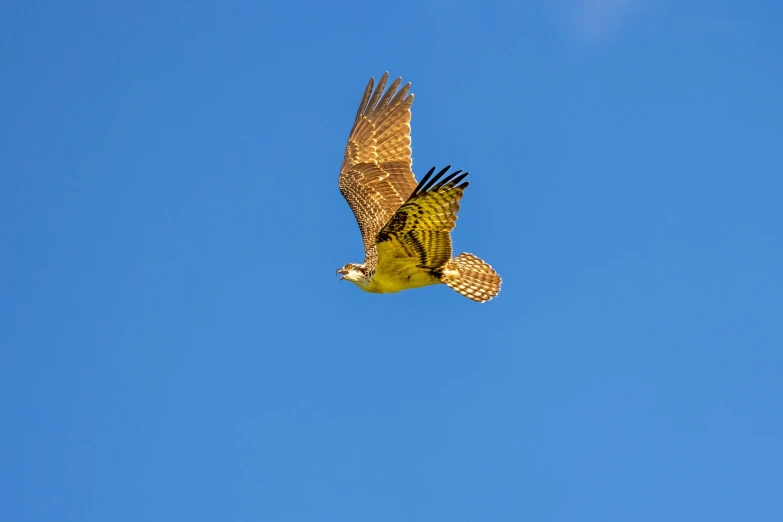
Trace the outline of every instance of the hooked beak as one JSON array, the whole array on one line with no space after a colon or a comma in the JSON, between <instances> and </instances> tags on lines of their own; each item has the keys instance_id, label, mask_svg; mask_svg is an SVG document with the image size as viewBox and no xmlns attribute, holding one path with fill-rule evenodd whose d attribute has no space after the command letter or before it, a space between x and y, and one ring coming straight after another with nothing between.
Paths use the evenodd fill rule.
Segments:
<instances>
[{"instance_id":1,"label":"hooked beak","mask_svg":"<svg viewBox=\"0 0 783 522\"><path fill-rule=\"evenodd\" d=\"M337 268L336 275L342 276L338 279L340 280L344 280L346 278L344 277L348 272L347 270L343 268L339 268L338 270Z\"/></svg>"}]
</instances>

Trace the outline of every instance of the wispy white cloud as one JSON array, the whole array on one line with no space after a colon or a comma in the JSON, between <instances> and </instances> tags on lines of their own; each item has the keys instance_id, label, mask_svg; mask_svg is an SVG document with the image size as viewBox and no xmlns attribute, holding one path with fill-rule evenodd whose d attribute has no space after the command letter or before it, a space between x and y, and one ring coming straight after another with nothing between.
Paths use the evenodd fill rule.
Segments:
<instances>
[{"instance_id":1,"label":"wispy white cloud","mask_svg":"<svg viewBox=\"0 0 783 522\"><path fill-rule=\"evenodd\" d=\"M658 0L556 0L557 8L568 28L575 36L592 44L602 44L610 40L639 17L643 13L654 4L658 3Z\"/></svg>"}]
</instances>

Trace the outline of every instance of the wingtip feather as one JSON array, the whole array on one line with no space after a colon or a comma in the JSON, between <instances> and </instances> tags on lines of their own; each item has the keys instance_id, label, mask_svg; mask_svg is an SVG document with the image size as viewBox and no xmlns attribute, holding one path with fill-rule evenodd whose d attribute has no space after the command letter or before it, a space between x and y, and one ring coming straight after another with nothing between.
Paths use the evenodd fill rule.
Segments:
<instances>
[{"instance_id":1,"label":"wingtip feather","mask_svg":"<svg viewBox=\"0 0 783 522\"><path fill-rule=\"evenodd\" d=\"M435 169L434 165L423 177L416 188L414 190L410 197L412 197L420 193L425 184L427 184Z\"/></svg>"},{"instance_id":2,"label":"wingtip feather","mask_svg":"<svg viewBox=\"0 0 783 522\"><path fill-rule=\"evenodd\" d=\"M438 181L451 167L451 165L448 165L437 173L422 190L424 192L429 192L432 188Z\"/></svg>"}]
</instances>

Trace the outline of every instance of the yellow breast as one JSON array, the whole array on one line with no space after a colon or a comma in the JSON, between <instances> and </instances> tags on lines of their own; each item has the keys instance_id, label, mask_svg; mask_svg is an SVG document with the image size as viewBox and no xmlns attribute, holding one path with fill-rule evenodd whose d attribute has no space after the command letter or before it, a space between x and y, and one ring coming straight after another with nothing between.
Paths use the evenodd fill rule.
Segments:
<instances>
[{"instance_id":1,"label":"yellow breast","mask_svg":"<svg viewBox=\"0 0 783 522\"><path fill-rule=\"evenodd\" d=\"M393 293L408 289L418 288L439 283L441 281L427 270L419 268L408 259L397 259L376 267L375 273L365 291L376 293Z\"/></svg>"}]
</instances>

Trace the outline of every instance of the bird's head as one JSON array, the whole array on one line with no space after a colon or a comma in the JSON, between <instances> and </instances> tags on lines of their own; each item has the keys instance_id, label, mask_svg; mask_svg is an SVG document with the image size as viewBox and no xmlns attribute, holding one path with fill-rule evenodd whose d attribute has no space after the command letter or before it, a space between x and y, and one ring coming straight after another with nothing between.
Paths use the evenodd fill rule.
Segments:
<instances>
[{"instance_id":1,"label":"bird's head","mask_svg":"<svg viewBox=\"0 0 783 522\"><path fill-rule=\"evenodd\" d=\"M338 269L335 273L341 275L340 280L344 279L350 281L363 288L367 286L370 282L364 264L350 263Z\"/></svg>"}]
</instances>

